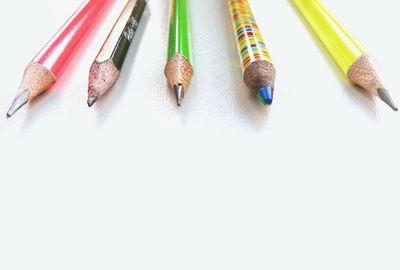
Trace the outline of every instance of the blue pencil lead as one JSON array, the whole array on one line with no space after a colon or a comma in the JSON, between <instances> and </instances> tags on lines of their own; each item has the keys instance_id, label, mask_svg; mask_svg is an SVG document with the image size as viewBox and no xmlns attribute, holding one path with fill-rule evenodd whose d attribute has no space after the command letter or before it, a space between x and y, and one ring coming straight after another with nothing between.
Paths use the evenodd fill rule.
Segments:
<instances>
[{"instance_id":1,"label":"blue pencil lead","mask_svg":"<svg viewBox=\"0 0 400 270\"><path fill-rule=\"evenodd\" d=\"M268 86L263 86L258 90L257 94L257 98L258 96L259 101L265 105L271 105L273 101L273 95L274 91L272 87Z\"/></svg>"}]
</instances>

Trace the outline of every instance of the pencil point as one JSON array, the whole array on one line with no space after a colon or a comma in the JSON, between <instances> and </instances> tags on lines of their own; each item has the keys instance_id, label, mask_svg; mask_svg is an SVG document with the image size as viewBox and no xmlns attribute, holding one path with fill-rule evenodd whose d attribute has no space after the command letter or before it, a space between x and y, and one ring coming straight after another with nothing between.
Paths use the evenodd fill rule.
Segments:
<instances>
[{"instance_id":1,"label":"pencil point","mask_svg":"<svg viewBox=\"0 0 400 270\"><path fill-rule=\"evenodd\" d=\"M7 118L8 118L12 117L15 113L29 101L30 93L30 91L29 90L25 90L17 96L14 100L8 112L7 113Z\"/></svg>"},{"instance_id":2,"label":"pencil point","mask_svg":"<svg viewBox=\"0 0 400 270\"><path fill-rule=\"evenodd\" d=\"M175 85L174 87L175 97L176 95L177 105L180 106L181 106L183 98L184 98L184 90L183 85L179 84L180 85Z\"/></svg>"},{"instance_id":3,"label":"pencil point","mask_svg":"<svg viewBox=\"0 0 400 270\"><path fill-rule=\"evenodd\" d=\"M378 94L381 100L387 104L387 105L393 109L393 111L398 111L398 109L391 97L389 93L386 89L381 88L377 90L378 92Z\"/></svg>"},{"instance_id":4,"label":"pencil point","mask_svg":"<svg viewBox=\"0 0 400 270\"><path fill-rule=\"evenodd\" d=\"M273 101L273 97L274 91L272 87L268 86L262 86L262 87L258 89L257 96L260 102L264 104L265 105L271 105Z\"/></svg>"},{"instance_id":5,"label":"pencil point","mask_svg":"<svg viewBox=\"0 0 400 270\"><path fill-rule=\"evenodd\" d=\"M91 97L88 97L87 103L89 107L92 107L96 102L98 98L99 97L93 96L89 96Z\"/></svg>"}]
</instances>

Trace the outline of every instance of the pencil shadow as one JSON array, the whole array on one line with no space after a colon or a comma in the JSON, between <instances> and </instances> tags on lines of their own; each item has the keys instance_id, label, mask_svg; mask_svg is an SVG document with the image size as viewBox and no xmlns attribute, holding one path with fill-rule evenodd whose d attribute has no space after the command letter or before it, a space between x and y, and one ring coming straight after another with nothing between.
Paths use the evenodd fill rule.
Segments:
<instances>
[{"instance_id":1,"label":"pencil shadow","mask_svg":"<svg viewBox=\"0 0 400 270\"><path fill-rule=\"evenodd\" d=\"M31 129L36 123L36 121L40 119L44 114L44 112L49 111L48 106L56 106L60 103L60 99L59 94L56 90L49 90L28 103L26 106L27 112L22 129L26 131Z\"/></svg>"},{"instance_id":2,"label":"pencil shadow","mask_svg":"<svg viewBox=\"0 0 400 270\"><path fill-rule=\"evenodd\" d=\"M319 45L318 49L320 52L329 63L337 77L340 79L343 85L342 90L354 103L357 107L361 108L364 112L374 120L378 120L377 112L373 96L370 95L365 91L359 87L351 83L343 74L340 68L334 60L326 49L325 46L312 29L310 28L308 23L292 1L293 0L287 0L287 1L294 11L308 33L315 43Z\"/></svg>"},{"instance_id":3,"label":"pencil shadow","mask_svg":"<svg viewBox=\"0 0 400 270\"><path fill-rule=\"evenodd\" d=\"M108 118L115 107L117 107L123 99L126 94L125 90L129 90L128 81L129 77L135 65L139 61L135 61L146 29L151 16L151 13L149 7L145 10L139 26L133 40L123 67L119 78L115 85L102 97L97 101L95 105L95 109L97 116L97 125L102 126Z\"/></svg>"},{"instance_id":4,"label":"pencil shadow","mask_svg":"<svg viewBox=\"0 0 400 270\"><path fill-rule=\"evenodd\" d=\"M243 117L247 119L254 127L256 129L263 130L267 125L270 113L270 108L260 104L255 95L245 84L243 80L243 75L238 48L237 50L236 34L233 29L230 11L227 1L220 1L220 9L223 13L221 17L221 24L224 28L221 34L224 38L225 44L221 44L222 47L229 51L227 59L226 59L231 70L225 72L230 76L229 78L234 84L233 94L235 97L236 105Z\"/></svg>"}]
</instances>

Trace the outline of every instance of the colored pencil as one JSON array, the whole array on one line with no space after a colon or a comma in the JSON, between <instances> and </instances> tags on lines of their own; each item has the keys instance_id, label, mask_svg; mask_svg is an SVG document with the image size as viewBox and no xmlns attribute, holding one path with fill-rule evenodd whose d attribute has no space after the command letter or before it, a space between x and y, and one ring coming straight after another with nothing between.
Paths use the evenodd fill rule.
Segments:
<instances>
[{"instance_id":1,"label":"colored pencil","mask_svg":"<svg viewBox=\"0 0 400 270\"><path fill-rule=\"evenodd\" d=\"M72 57L80 45L90 29L94 26L105 10L107 6L113 2L113 0L85 0L79 8L40 52L35 57L27 66L17 95L7 114L8 119L13 115L24 105L52 87L56 82L57 78L61 75L64 70L66 65Z\"/></svg>"},{"instance_id":2,"label":"colored pencil","mask_svg":"<svg viewBox=\"0 0 400 270\"><path fill-rule=\"evenodd\" d=\"M168 82L169 86L173 89L176 96L178 106L181 106L181 103L187 90L194 71L191 62L190 37L189 16L188 11L187 0L171 0L171 12L169 30L168 59L164 72Z\"/></svg>"},{"instance_id":3,"label":"colored pencil","mask_svg":"<svg viewBox=\"0 0 400 270\"><path fill-rule=\"evenodd\" d=\"M342 25L328 9L326 5L321 0L291 0L305 19L339 67L340 69L351 82L359 86L370 94L378 97L395 111L399 110L398 109L390 96L388 91L384 88L383 83L378 71L364 46Z\"/></svg>"},{"instance_id":4,"label":"colored pencil","mask_svg":"<svg viewBox=\"0 0 400 270\"><path fill-rule=\"evenodd\" d=\"M128 0L128 1L120 16L116 22L90 69L89 79L88 96L87 104L90 107L102 96L108 91L109 91L118 79L129 49L138 27L147 4L146 0Z\"/></svg>"},{"instance_id":5,"label":"colored pencil","mask_svg":"<svg viewBox=\"0 0 400 270\"><path fill-rule=\"evenodd\" d=\"M265 105L271 105L273 101L273 96L274 92L276 72L269 53L267 49L263 38L252 11L250 4L248 0L229 0L229 5L232 17L233 24L236 35L240 58L243 71L243 78L245 83L256 95L259 101Z\"/></svg>"}]
</instances>

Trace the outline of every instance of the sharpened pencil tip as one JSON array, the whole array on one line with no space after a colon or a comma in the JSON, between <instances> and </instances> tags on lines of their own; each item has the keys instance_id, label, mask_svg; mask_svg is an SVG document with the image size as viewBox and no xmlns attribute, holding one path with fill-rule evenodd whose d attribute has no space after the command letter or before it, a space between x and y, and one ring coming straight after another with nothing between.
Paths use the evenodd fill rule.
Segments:
<instances>
[{"instance_id":1,"label":"sharpened pencil tip","mask_svg":"<svg viewBox=\"0 0 400 270\"><path fill-rule=\"evenodd\" d=\"M268 86L262 86L262 87L258 89L257 96L259 101L265 105L271 105L273 101L273 98L274 90L272 87Z\"/></svg>"},{"instance_id":2,"label":"sharpened pencil tip","mask_svg":"<svg viewBox=\"0 0 400 270\"><path fill-rule=\"evenodd\" d=\"M87 101L88 106L91 107L95 104L98 98L99 97L91 96L90 96Z\"/></svg>"},{"instance_id":3,"label":"sharpened pencil tip","mask_svg":"<svg viewBox=\"0 0 400 270\"><path fill-rule=\"evenodd\" d=\"M177 105L180 106L181 106L183 98L184 98L184 90L183 85L179 84L180 85L175 85L174 87L175 97L176 95Z\"/></svg>"},{"instance_id":4,"label":"sharpened pencil tip","mask_svg":"<svg viewBox=\"0 0 400 270\"><path fill-rule=\"evenodd\" d=\"M398 111L398 107L395 104L389 93L386 89L381 88L377 90L378 92L378 94L381 100L387 104L393 111Z\"/></svg>"},{"instance_id":5,"label":"sharpened pencil tip","mask_svg":"<svg viewBox=\"0 0 400 270\"><path fill-rule=\"evenodd\" d=\"M30 91L29 90L25 90L19 94L14 100L10 108L7 113L7 118L9 118L13 116L16 112L26 104L28 103L30 95Z\"/></svg>"}]
</instances>

